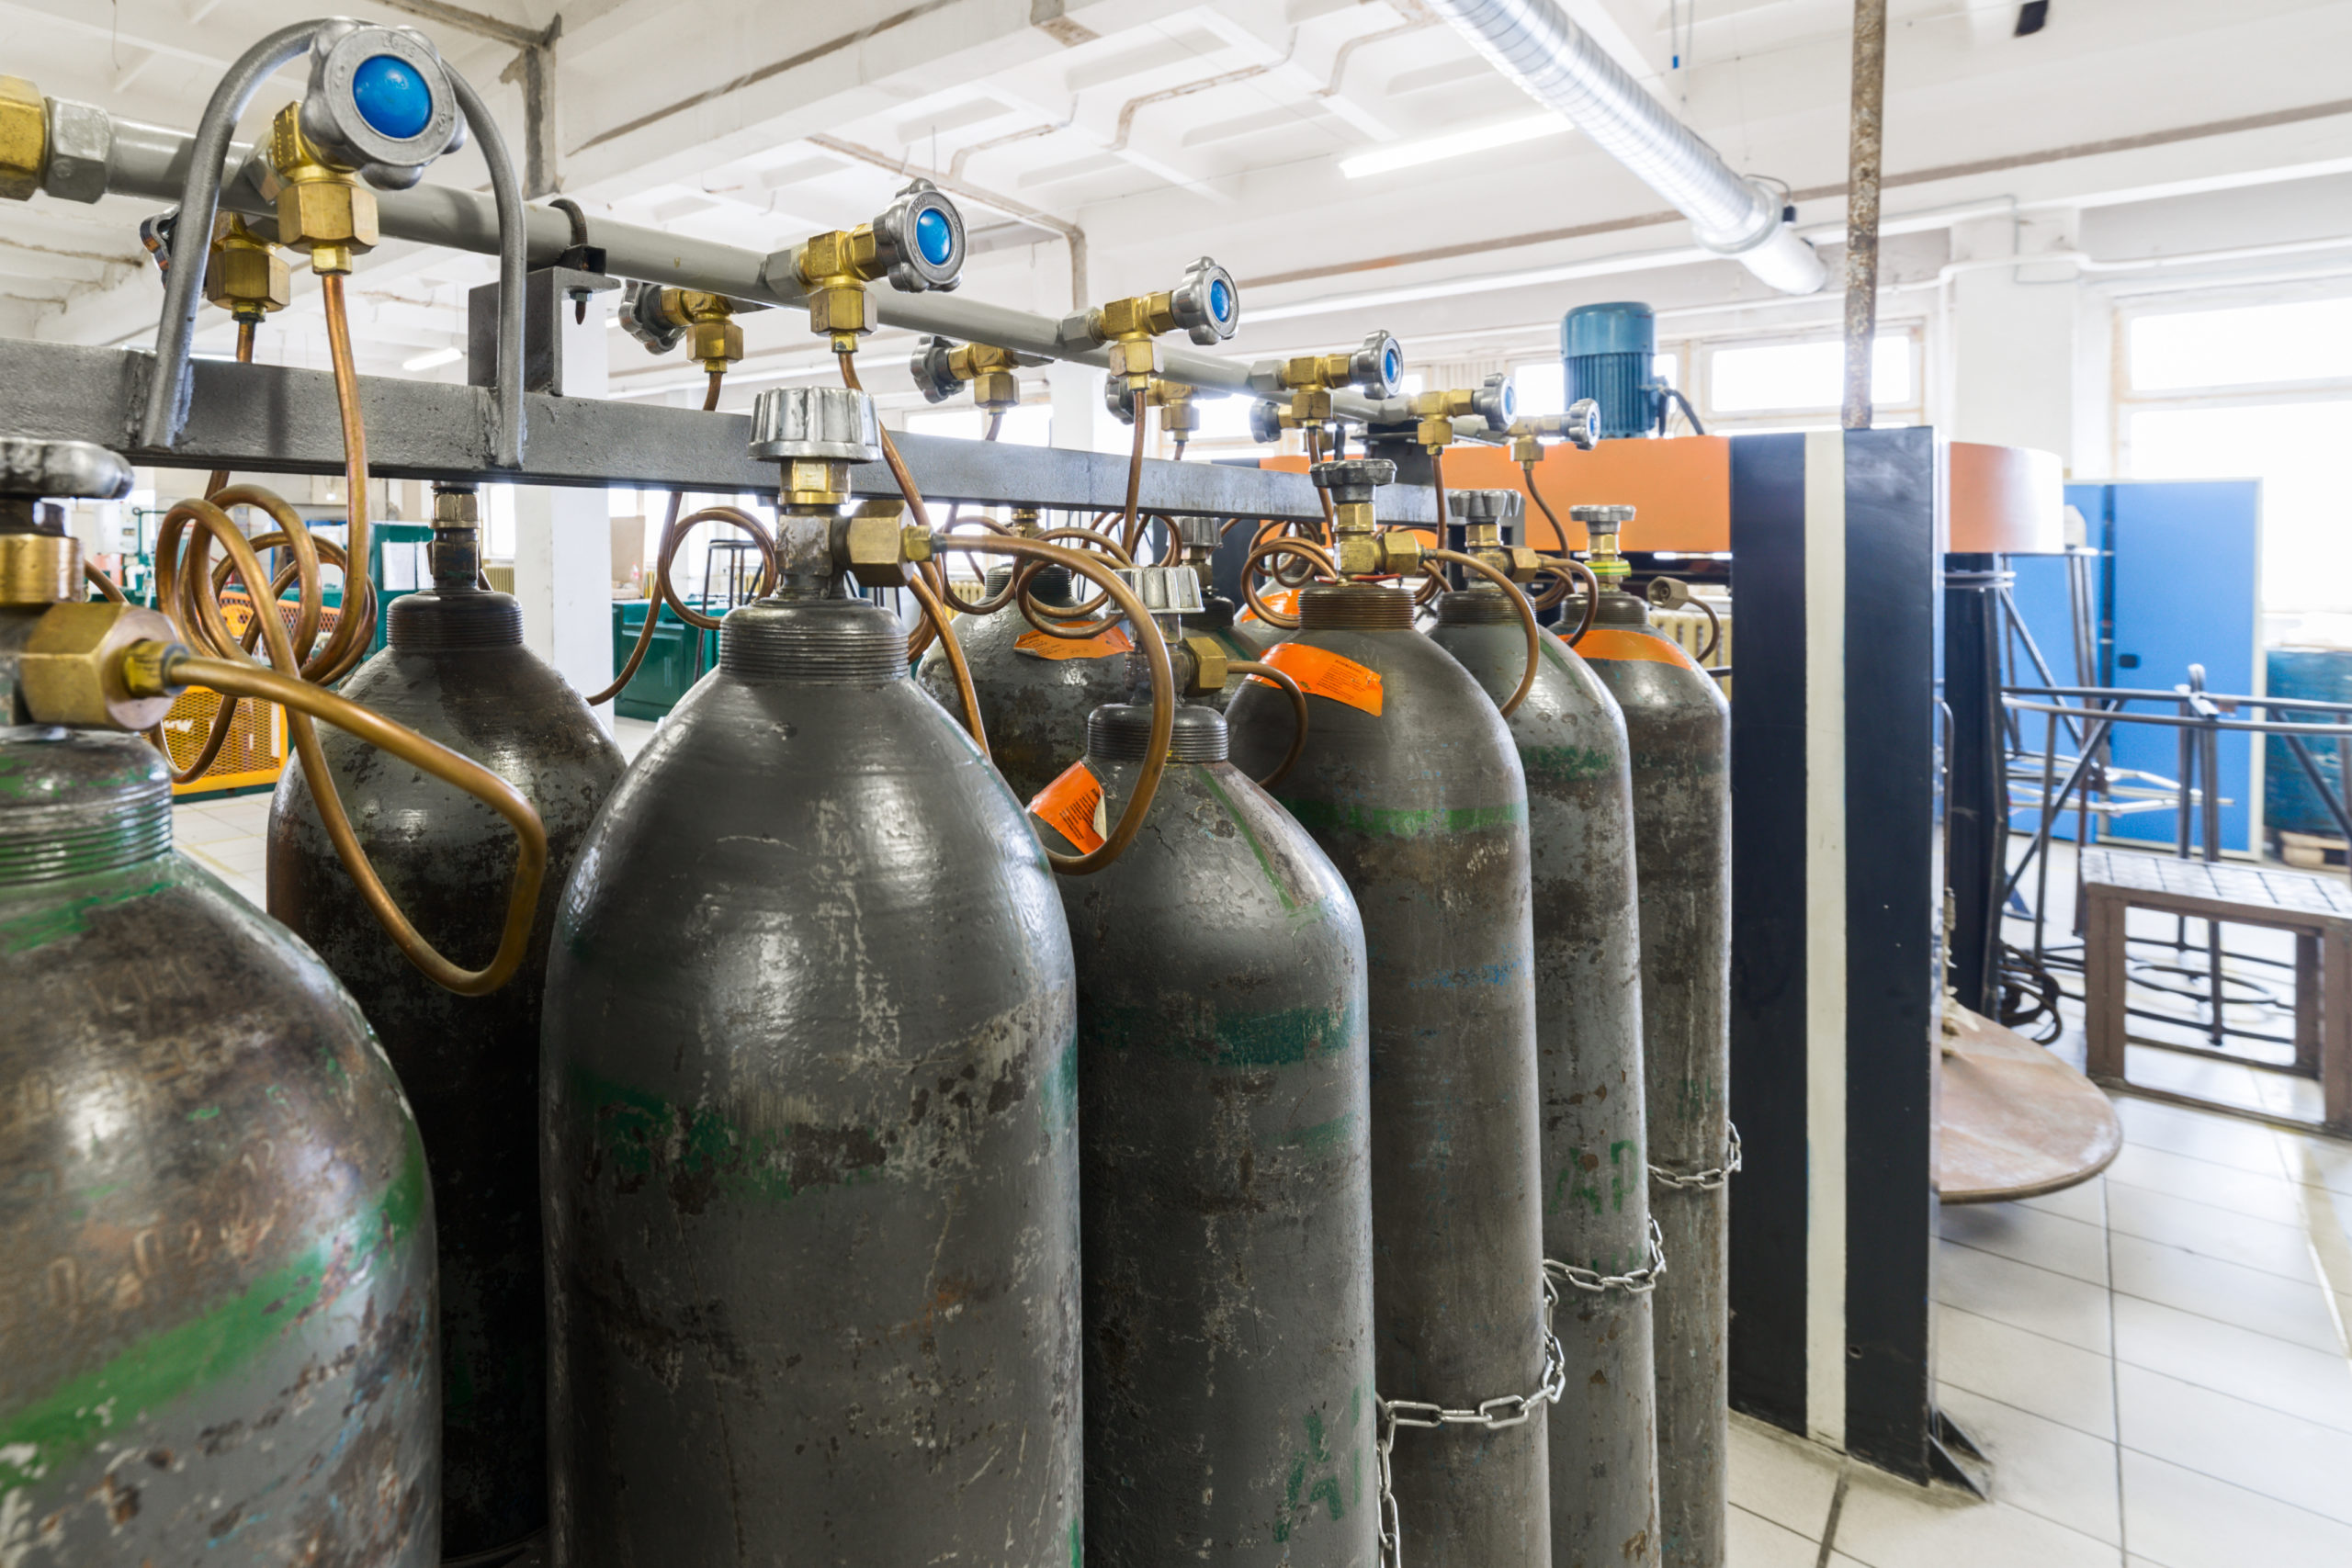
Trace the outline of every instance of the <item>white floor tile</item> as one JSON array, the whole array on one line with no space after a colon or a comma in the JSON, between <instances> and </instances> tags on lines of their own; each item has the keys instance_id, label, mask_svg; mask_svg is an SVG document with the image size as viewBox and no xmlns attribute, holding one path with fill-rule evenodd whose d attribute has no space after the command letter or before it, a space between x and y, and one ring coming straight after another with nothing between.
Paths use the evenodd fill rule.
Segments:
<instances>
[{"instance_id":1,"label":"white floor tile","mask_svg":"<svg viewBox=\"0 0 2352 1568\"><path fill-rule=\"evenodd\" d=\"M2318 1287L2142 1238L2117 1235L2110 1236L2116 1291L2324 1351L2339 1348L2335 1323Z\"/></svg>"},{"instance_id":2,"label":"white floor tile","mask_svg":"<svg viewBox=\"0 0 2352 1568\"><path fill-rule=\"evenodd\" d=\"M2162 1242L2197 1253L2302 1281L2316 1282L2308 1238L2301 1224L2280 1224L2206 1203L2122 1184L2110 1195L2109 1224L2117 1233Z\"/></svg>"},{"instance_id":3,"label":"white floor tile","mask_svg":"<svg viewBox=\"0 0 2352 1568\"><path fill-rule=\"evenodd\" d=\"M2352 1527L2128 1449L2121 1457L2124 1520L2133 1561L2163 1568L2314 1568L2352 1562Z\"/></svg>"},{"instance_id":4,"label":"white floor tile","mask_svg":"<svg viewBox=\"0 0 2352 1568\"><path fill-rule=\"evenodd\" d=\"M2128 1295L2115 1299L2116 1353L2121 1361L2344 1431L2352 1433L2352 1367L2340 1352L2319 1350Z\"/></svg>"},{"instance_id":5,"label":"white floor tile","mask_svg":"<svg viewBox=\"0 0 2352 1568\"><path fill-rule=\"evenodd\" d=\"M2332 1191L2352 1199L2352 1143L2274 1131L2287 1178L2297 1182L2328 1187Z\"/></svg>"},{"instance_id":6,"label":"white floor tile","mask_svg":"<svg viewBox=\"0 0 2352 1568\"><path fill-rule=\"evenodd\" d=\"M1817 1542L1736 1505L1730 1510L1727 1528L1728 1568L1815 1568L1819 1552Z\"/></svg>"},{"instance_id":7,"label":"white floor tile","mask_svg":"<svg viewBox=\"0 0 2352 1568\"><path fill-rule=\"evenodd\" d=\"M175 808L173 815L173 832L175 843L182 848L253 836L244 827L198 808L183 807Z\"/></svg>"},{"instance_id":8,"label":"white floor tile","mask_svg":"<svg viewBox=\"0 0 2352 1568\"><path fill-rule=\"evenodd\" d=\"M2286 1174L2266 1174L2127 1142L2104 1179L2109 1186L2129 1185L2213 1205L2277 1224L2300 1224L2301 1208Z\"/></svg>"},{"instance_id":9,"label":"white floor tile","mask_svg":"<svg viewBox=\"0 0 2352 1568\"><path fill-rule=\"evenodd\" d=\"M1728 1455L1730 1496L1735 1505L1809 1539L1818 1540L1826 1519L1841 1462L1840 1456L1736 1414L1732 1417Z\"/></svg>"},{"instance_id":10,"label":"white floor tile","mask_svg":"<svg viewBox=\"0 0 2352 1568\"><path fill-rule=\"evenodd\" d=\"M2094 1225L2106 1224L2106 1204L2103 1176L2060 1190L2017 1201L2018 1206L2041 1211Z\"/></svg>"},{"instance_id":11,"label":"white floor tile","mask_svg":"<svg viewBox=\"0 0 2352 1568\"><path fill-rule=\"evenodd\" d=\"M2107 1283L2106 1236L2100 1226L2011 1203L1947 1206L1941 1210L1941 1234L1944 1238L2101 1286Z\"/></svg>"},{"instance_id":12,"label":"white floor tile","mask_svg":"<svg viewBox=\"0 0 2352 1568\"><path fill-rule=\"evenodd\" d=\"M2124 1447L2352 1526L2352 1433L2333 1429L2134 1366L2120 1365L2116 1372L2121 1440Z\"/></svg>"},{"instance_id":13,"label":"white floor tile","mask_svg":"<svg viewBox=\"0 0 2352 1568\"><path fill-rule=\"evenodd\" d=\"M1937 1254L1936 1297L1939 1303L2102 1354L2109 1351L2109 1294L2102 1287L1972 1247L1944 1241Z\"/></svg>"},{"instance_id":14,"label":"white floor tile","mask_svg":"<svg viewBox=\"0 0 2352 1568\"><path fill-rule=\"evenodd\" d=\"M2114 1438L2112 1363L2108 1357L1963 1312L1947 1309L1937 1315L1934 1371L1939 1385L1962 1389L2102 1438Z\"/></svg>"},{"instance_id":15,"label":"white floor tile","mask_svg":"<svg viewBox=\"0 0 2352 1568\"><path fill-rule=\"evenodd\" d=\"M1993 1462L1992 1500L2039 1516L2103 1541L2121 1545L2116 1447L2111 1442L1955 1387L1941 1387L1936 1395L1939 1406Z\"/></svg>"},{"instance_id":16,"label":"white floor tile","mask_svg":"<svg viewBox=\"0 0 2352 1568\"><path fill-rule=\"evenodd\" d=\"M2003 1502L1963 1501L1956 1491L1913 1488L1858 1467L1852 1474L1834 1544L1838 1551L1878 1568L2120 1568L2119 1548Z\"/></svg>"},{"instance_id":17,"label":"white floor tile","mask_svg":"<svg viewBox=\"0 0 2352 1568\"><path fill-rule=\"evenodd\" d=\"M2270 1130L2259 1124L2127 1096L2113 1098L2129 1145L2142 1145L2276 1178L2284 1174Z\"/></svg>"}]
</instances>

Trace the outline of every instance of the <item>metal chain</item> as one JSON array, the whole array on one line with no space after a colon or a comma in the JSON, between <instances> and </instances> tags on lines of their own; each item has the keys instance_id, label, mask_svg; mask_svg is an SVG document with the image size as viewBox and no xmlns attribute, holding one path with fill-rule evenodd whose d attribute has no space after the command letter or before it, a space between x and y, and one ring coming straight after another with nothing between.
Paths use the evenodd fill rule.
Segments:
<instances>
[{"instance_id":1,"label":"metal chain","mask_svg":"<svg viewBox=\"0 0 2352 1568\"><path fill-rule=\"evenodd\" d=\"M1545 1259L1542 1278L1544 1303L1543 1337L1544 1366L1541 1382L1532 1393L1501 1395L1470 1407L1453 1408L1429 1402L1385 1399L1375 1394L1378 1420L1375 1445L1375 1467L1380 1506L1380 1552L1383 1568L1402 1568L1401 1523L1393 1490L1392 1451L1396 1431L1402 1427L1439 1429L1448 1427L1473 1427L1487 1431L1506 1430L1525 1424L1540 1406L1555 1405L1566 1392L1566 1352L1550 1325L1559 1296L1549 1271L1557 1266Z\"/></svg>"},{"instance_id":2,"label":"metal chain","mask_svg":"<svg viewBox=\"0 0 2352 1568\"><path fill-rule=\"evenodd\" d=\"M1724 1187L1731 1176L1742 1169L1743 1155L1739 1134L1736 1125L1726 1122L1727 1136L1724 1163L1718 1168L1686 1175L1653 1164L1647 1168L1654 1181L1664 1187L1690 1190L1706 1190Z\"/></svg>"},{"instance_id":3,"label":"metal chain","mask_svg":"<svg viewBox=\"0 0 2352 1568\"><path fill-rule=\"evenodd\" d=\"M1586 1293L1600 1294L1615 1288L1634 1295L1649 1293L1668 1269L1661 1228L1654 1216L1647 1220L1648 1261L1645 1267L1621 1275L1604 1276L1595 1270L1546 1258L1542 1265L1548 1279Z\"/></svg>"}]
</instances>

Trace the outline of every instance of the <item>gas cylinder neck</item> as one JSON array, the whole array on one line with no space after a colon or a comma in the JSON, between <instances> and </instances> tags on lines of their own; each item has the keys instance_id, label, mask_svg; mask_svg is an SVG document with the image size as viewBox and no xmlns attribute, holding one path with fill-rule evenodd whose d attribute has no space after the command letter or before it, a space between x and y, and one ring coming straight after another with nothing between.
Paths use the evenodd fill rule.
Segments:
<instances>
[{"instance_id":1,"label":"gas cylinder neck","mask_svg":"<svg viewBox=\"0 0 2352 1568\"><path fill-rule=\"evenodd\" d=\"M1302 590L1298 600L1301 629L1412 630L1414 604L1411 592L1382 583L1343 582L1310 585Z\"/></svg>"},{"instance_id":2,"label":"gas cylinder neck","mask_svg":"<svg viewBox=\"0 0 2352 1568\"><path fill-rule=\"evenodd\" d=\"M1483 583L1470 589L1449 592L1440 595L1436 605L1439 624L1448 626L1521 624L1518 609L1511 600L1492 585Z\"/></svg>"},{"instance_id":3,"label":"gas cylinder neck","mask_svg":"<svg viewBox=\"0 0 2352 1568\"><path fill-rule=\"evenodd\" d=\"M478 494L473 486L435 485L433 531L428 549L428 567L435 592L440 595L481 592L480 557Z\"/></svg>"},{"instance_id":4,"label":"gas cylinder neck","mask_svg":"<svg viewBox=\"0 0 2352 1568\"><path fill-rule=\"evenodd\" d=\"M1622 591L1611 591L1601 593L1597 606L1594 620L1596 625L1623 626L1646 627L1650 625L1647 604L1642 598Z\"/></svg>"},{"instance_id":5,"label":"gas cylinder neck","mask_svg":"<svg viewBox=\"0 0 2352 1568\"><path fill-rule=\"evenodd\" d=\"M34 726L0 728L0 888L17 888L124 869L167 855L172 846L170 775L161 755L138 737Z\"/></svg>"},{"instance_id":6,"label":"gas cylinder neck","mask_svg":"<svg viewBox=\"0 0 2352 1568\"><path fill-rule=\"evenodd\" d=\"M1143 761L1148 756L1153 713L1148 705L1112 704L1097 707L1089 715L1087 753L1090 759L1103 761ZM1173 718L1168 757L1175 762L1222 762L1227 761L1228 734L1225 717L1212 709L1192 705L1178 706Z\"/></svg>"}]
</instances>

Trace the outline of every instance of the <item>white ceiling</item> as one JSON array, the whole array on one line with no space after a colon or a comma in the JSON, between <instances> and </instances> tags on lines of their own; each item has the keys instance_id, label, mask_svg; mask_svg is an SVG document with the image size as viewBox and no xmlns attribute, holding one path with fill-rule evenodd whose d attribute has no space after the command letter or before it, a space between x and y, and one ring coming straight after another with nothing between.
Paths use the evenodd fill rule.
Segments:
<instances>
[{"instance_id":1,"label":"white ceiling","mask_svg":"<svg viewBox=\"0 0 2352 1568\"><path fill-rule=\"evenodd\" d=\"M1337 166L1350 153L1527 115L1533 107L1418 0L473 0L473 26L434 0L389 0L359 14L417 25L490 96L521 157L521 95L502 82L520 38L557 20L560 182L583 206L684 233L765 248L873 216L908 173L931 173L956 190L977 243L965 288L989 300L1060 314L1072 306L1064 225L1085 231L1091 297L1165 286L1192 256L1210 252L1244 281L1247 353L1354 339L1374 325L1436 337L1555 319L1561 306L1618 290L1690 241L1655 196L1571 132L1480 156L1349 181ZM2043 32L2018 39L2010 0L1891 0L1886 213L1933 231L1951 212L2110 205L2352 170L2352 6L2337 0L2055 0ZM1834 243L1843 209L1850 5L1839 0L1564 0L1571 13L1738 167L1805 191L1800 219ZM277 0L0 0L11 73L129 118L190 129L225 64L292 12ZM105 344L151 333L161 293L134 233L151 204L112 197L91 209L39 198L0 206L0 331ZM356 280L364 367L381 372L461 340L464 289L490 276L488 262L390 244L364 262ZM265 357L322 364L317 312L306 288L262 340ZM755 359L816 358L797 313L775 311L747 323ZM1725 301L1762 292L1735 266L1680 267L1667 292ZM615 334L616 385L642 388L680 379ZM289 71L257 96L246 135L300 87ZM446 161L432 177L481 186L484 171L470 151ZM208 349L225 342L224 319L208 310Z\"/></svg>"}]
</instances>

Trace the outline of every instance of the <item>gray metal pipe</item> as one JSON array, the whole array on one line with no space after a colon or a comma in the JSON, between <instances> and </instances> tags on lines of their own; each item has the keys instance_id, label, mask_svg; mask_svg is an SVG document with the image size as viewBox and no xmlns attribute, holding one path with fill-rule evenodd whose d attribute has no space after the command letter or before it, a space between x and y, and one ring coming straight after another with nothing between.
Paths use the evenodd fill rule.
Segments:
<instances>
[{"instance_id":1,"label":"gray metal pipe","mask_svg":"<svg viewBox=\"0 0 2352 1568\"><path fill-rule=\"evenodd\" d=\"M717 293L740 300L774 305L803 304L807 296L797 276L797 247L769 254L591 215L586 218L587 243L605 250L607 272L616 276ZM198 157L198 140L177 130L114 118L103 193L184 202L183 186L209 183L220 204L251 217L273 218L275 209L241 174L253 151L220 140L210 164ZM1060 320L943 292L907 294L885 288L871 288L873 314L882 324L1102 367L1108 362L1103 344L1087 332L1082 312ZM445 184L377 194L382 236L482 254L499 254L501 226L492 198ZM1248 362L1167 344L1160 357L1169 377L1208 390L1259 396L1274 394L1281 360ZM549 208L523 209L526 266L548 265L573 243L571 219ZM1334 413L1352 423L1398 423L1414 418L1408 399L1373 400L1347 391L1333 392ZM199 164L215 171L208 183L192 177ZM143 445L164 444L142 431Z\"/></svg>"},{"instance_id":2,"label":"gray metal pipe","mask_svg":"<svg viewBox=\"0 0 2352 1568\"><path fill-rule=\"evenodd\" d=\"M1734 171L1711 146L1649 94L1553 0L1430 0L1430 5L1505 74L1540 102L1560 113L1690 220L1700 244L1741 262L1759 278L1785 293L1809 294L1822 288L1826 273L1817 255L1781 221L1781 199L1767 187Z\"/></svg>"}]
</instances>

